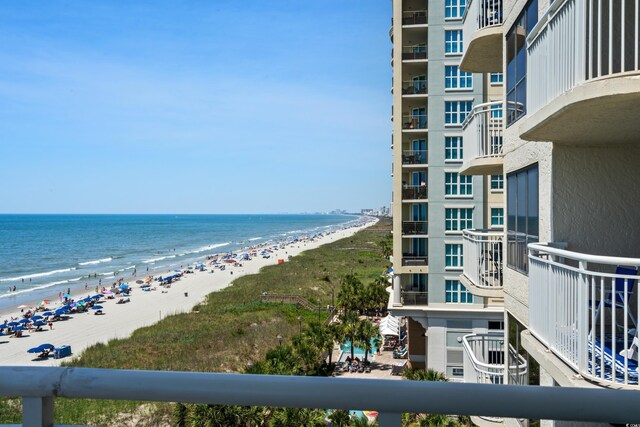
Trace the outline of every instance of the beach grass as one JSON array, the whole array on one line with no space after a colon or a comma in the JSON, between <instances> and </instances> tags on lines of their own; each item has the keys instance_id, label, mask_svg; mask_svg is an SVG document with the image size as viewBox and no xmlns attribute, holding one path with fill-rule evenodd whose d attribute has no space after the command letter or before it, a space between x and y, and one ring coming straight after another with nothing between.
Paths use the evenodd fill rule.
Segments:
<instances>
[{"instance_id":1,"label":"beach grass","mask_svg":"<svg viewBox=\"0 0 640 427\"><path fill-rule=\"evenodd\" d=\"M305 252L282 264L265 267L257 274L237 278L231 286L208 295L205 301L195 307L193 311L164 318L154 325L136 330L129 338L112 340L105 344L97 344L85 350L80 357L66 364L68 366L102 368L215 372L240 372L251 362L262 360L268 350L278 345L277 336L282 334L285 343L300 331L298 317L302 317L302 325L318 318L318 312L287 304L260 303L261 293L301 295L322 307L332 304L332 295L337 296L341 278L348 274L354 274L365 284L377 278L390 266L388 260L382 255L381 242L388 238L392 221L383 219L379 223L352 236ZM56 399L56 419L57 423L112 425L115 416L135 412L140 405L134 402L101 401L102 405L93 406L93 401L69 399ZM167 412L168 404L152 404L145 418L163 417ZM319 316L323 321L328 314L323 310ZM1 415L0 422L16 422L4 419ZM144 421L138 420L137 426L145 425ZM3 410L4 402L0 405L0 416Z\"/></svg>"}]
</instances>

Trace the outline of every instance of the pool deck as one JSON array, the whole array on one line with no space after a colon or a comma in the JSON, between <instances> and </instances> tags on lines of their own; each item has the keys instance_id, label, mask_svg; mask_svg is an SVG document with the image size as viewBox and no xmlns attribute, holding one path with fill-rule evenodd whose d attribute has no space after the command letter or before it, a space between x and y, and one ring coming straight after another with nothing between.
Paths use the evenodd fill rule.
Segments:
<instances>
[{"instance_id":1,"label":"pool deck","mask_svg":"<svg viewBox=\"0 0 640 427\"><path fill-rule=\"evenodd\" d=\"M399 375L391 375L392 367L394 363L402 362L407 359L393 359L393 351L381 351L380 355L376 353L372 359L369 355L369 359L371 362L371 373L360 373L340 372L333 374L337 377L352 378L392 379L400 380L403 378ZM332 355L332 360L337 361L339 358L342 352L339 345L335 345Z\"/></svg>"}]
</instances>

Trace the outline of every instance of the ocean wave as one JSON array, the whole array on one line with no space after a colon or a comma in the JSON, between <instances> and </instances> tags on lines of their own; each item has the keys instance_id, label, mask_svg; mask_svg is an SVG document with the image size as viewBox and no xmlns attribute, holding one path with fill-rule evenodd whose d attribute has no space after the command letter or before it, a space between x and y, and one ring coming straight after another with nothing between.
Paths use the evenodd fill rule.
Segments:
<instances>
[{"instance_id":1,"label":"ocean wave","mask_svg":"<svg viewBox=\"0 0 640 427\"><path fill-rule=\"evenodd\" d=\"M0 294L0 298L5 298L12 297L19 294L23 294L31 292L38 290L49 288L58 285L65 284L71 282L80 280L80 278L76 279L66 280L52 282L26 289L17 290L14 292L10 292Z\"/></svg>"},{"instance_id":2,"label":"ocean wave","mask_svg":"<svg viewBox=\"0 0 640 427\"><path fill-rule=\"evenodd\" d=\"M80 264L78 265L84 266L88 265L92 265L109 262L113 260L113 258L109 257L107 258L91 261L78 263Z\"/></svg>"},{"instance_id":3,"label":"ocean wave","mask_svg":"<svg viewBox=\"0 0 640 427\"><path fill-rule=\"evenodd\" d=\"M74 267L72 268L55 270L43 273L39 273L28 275L10 278L6 278L0 279L0 282L18 281L24 279L29 279L33 278L44 277L53 275L72 271L77 269Z\"/></svg>"},{"instance_id":4,"label":"ocean wave","mask_svg":"<svg viewBox=\"0 0 640 427\"><path fill-rule=\"evenodd\" d=\"M131 266L124 268L124 270L128 270L135 269L136 267L136 265L131 265Z\"/></svg>"},{"instance_id":5,"label":"ocean wave","mask_svg":"<svg viewBox=\"0 0 640 427\"><path fill-rule=\"evenodd\" d=\"M144 260L143 263L148 264L150 264L167 259L174 258L177 256L175 255L171 255L167 256L149 259L148 260Z\"/></svg>"},{"instance_id":6,"label":"ocean wave","mask_svg":"<svg viewBox=\"0 0 640 427\"><path fill-rule=\"evenodd\" d=\"M247 239L250 241L254 241L262 239L262 237L255 237Z\"/></svg>"}]
</instances>

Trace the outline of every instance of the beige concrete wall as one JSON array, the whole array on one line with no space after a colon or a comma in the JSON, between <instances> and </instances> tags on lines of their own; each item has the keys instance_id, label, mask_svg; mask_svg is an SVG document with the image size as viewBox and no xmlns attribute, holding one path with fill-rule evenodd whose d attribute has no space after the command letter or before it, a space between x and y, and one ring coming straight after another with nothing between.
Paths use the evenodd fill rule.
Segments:
<instances>
[{"instance_id":1,"label":"beige concrete wall","mask_svg":"<svg viewBox=\"0 0 640 427\"><path fill-rule=\"evenodd\" d=\"M392 204L393 226L393 250L394 268L399 271L402 255L402 138L402 45L403 41L402 20L402 0L393 0L393 7L393 118L392 135L393 147L393 184L392 189L393 193Z\"/></svg>"},{"instance_id":2,"label":"beige concrete wall","mask_svg":"<svg viewBox=\"0 0 640 427\"><path fill-rule=\"evenodd\" d=\"M638 227L640 211L640 198L637 193L640 188L640 175L636 171L640 161L640 148L637 144L629 145L614 145L598 147L576 147L555 145L553 151L553 240L569 243L568 249L584 253L613 256L640 257L640 227Z\"/></svg>"}]
</instances>

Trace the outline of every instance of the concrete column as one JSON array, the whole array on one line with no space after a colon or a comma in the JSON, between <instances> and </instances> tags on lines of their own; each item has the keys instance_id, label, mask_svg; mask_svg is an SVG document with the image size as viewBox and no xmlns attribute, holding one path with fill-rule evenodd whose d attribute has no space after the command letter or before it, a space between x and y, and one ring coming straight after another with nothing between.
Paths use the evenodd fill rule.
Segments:
<instances>
[{"instance_id":1,"label":"concrete column","mask_svg":"<svg viewBox=\"0 0 640 427\"><path fill-rule=\"evenodd\" d=\"M402 306L401 297L401 276L397 274L394 274L393 279L393 299L392 304L394 307L398 307Z\"/></svg>"}]
</instances>

